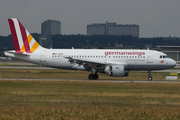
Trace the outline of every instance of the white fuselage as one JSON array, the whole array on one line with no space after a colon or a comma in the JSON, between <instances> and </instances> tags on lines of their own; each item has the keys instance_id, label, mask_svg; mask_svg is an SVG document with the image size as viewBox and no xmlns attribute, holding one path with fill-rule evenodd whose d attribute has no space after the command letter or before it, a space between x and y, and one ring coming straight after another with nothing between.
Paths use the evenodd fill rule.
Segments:
<instances>
[{"instance_id":1,"label":"white fuselage","mask_svg":"<svg viewBox=\"0 0 180 120\"><path fill-rule=\"evenodd\" d=\"M114 49L46 49L42 48L44 49L39 49L32 53L26 56L17 54L13 54L13 51L9 53L8 51L4 53L7 56L17 58L21 60L27 61L33 63L42 65L61 69L78 70L87 70L82 67L82 66L77 64L77 63L70 62L68 58L75 58L80 60L83 61L83 60L88 61L92 61L96 63L115 64L119 65L123 65L125 68L125 70L161 70L165 69L172 68L176 65L176 62L170 58L164 57L163 59L163 56L167 56L167 55L161 52L156 51L152 50L132 50L120 49L122 50Z\"/></svg>"}]
</instances>

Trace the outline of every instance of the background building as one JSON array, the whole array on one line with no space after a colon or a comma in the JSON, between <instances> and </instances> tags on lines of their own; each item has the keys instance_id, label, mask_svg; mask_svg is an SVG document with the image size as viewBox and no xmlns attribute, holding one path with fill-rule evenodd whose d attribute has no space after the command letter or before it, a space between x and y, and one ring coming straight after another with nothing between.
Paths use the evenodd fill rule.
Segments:
<instances>
[{"instance_id":1,"label":"background building","mask_svg":"<svg viewBox=\"0 0 180 120\"><path fill-rule=\"evenodd\" d=\"M40 45L46 48L51 48L53 47L53 43L51 39L51 35L61 34L61 22L56 20L46 20L48 21L43 21L45 22L41 23L41 36L39 38Z\"/></svg>"},{"instance_id":2,"label":"background building","mask_svg":"<svg viewBox=\"0 0 180 120\"><path fill-rule=\"evenodd\" d=\"M115 23L111 23L105 22L107 23L102 23L98 24L94 23L89 25L87 25L87 35L131 35L135 37L139 37L139 25L134 25L136 24L131 25L125 24L127 25L123 25Z\"/></svg>"},{"instance_id":3,"label":"background building","mask_svg":"<svg viewBox=\"0 0 180 120\"><path fill-rule=\"evenodd\" d=\"M50 35L61 34L61 22L56 20L46 20L48 21L43 21L45 22L41 23L41 34L44 35Z\"/></svg>"}]
</instances>

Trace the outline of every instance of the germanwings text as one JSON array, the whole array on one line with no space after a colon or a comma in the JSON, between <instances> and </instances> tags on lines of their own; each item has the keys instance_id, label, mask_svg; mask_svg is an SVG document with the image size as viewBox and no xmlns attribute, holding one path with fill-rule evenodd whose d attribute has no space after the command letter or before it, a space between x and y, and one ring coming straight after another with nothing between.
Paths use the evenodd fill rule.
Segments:
<instances>
[{"instance_id":1,"label":"germanwings text","mask_svg":"<svg viewBox=\"0 0 180 120\"><path fill-rule=\"evenodd\" d=\"M145 55L145 52L137 52L131 51L133 52L107 52L103 53L106 55L104 56L113 55L139 55L137 56Z\"/></svg>"}]
</instances>

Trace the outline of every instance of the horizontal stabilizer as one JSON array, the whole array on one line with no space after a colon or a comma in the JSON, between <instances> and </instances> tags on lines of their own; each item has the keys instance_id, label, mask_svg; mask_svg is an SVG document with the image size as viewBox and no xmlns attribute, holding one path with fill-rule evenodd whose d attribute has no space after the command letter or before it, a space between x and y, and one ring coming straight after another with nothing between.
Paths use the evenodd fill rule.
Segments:
<instances>
[{"instance_id":1,"label":"horizontal stabilizer","mask_svg":"<svg viewBox=\"0 0 180 120\"><path fill-rule=\"evenodd\" d=\"M12 57L18 57L16 56L21 57L25 57L29 56L29 54L23 53L17 53L14 51L5 51L4 54L5 56Z\"/></svg>"}]
</instances>

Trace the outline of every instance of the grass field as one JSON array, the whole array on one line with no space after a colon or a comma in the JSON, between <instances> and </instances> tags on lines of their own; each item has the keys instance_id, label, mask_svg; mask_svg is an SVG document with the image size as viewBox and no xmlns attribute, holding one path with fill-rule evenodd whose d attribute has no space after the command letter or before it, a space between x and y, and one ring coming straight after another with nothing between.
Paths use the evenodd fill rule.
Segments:
<instances>
[{"instance_id":1,"label":"grass field","mask_svg":"<svg viewBox=\"0 0 180 120\"><path fill-rule=\"evenodd\" d=\"M2 74L2 77L5 78L25 78L30 79L28 78L46 79L87 79L88 81L88 76L90 73L91 72L83 71L65 70L54 69L52 70L47 70L29 69L0 69L0 74ZM131 71L128 77L112 77L105 75L107 74L98 73L100 81L101 80L148 80L148 73L146 72L137 72ZM165 80L165 77L170 75L170 73L160 73L152 72L151 75L152 73L153 80Z\"/></svg>"},{"instance_id":2,"label":"grass field","mask_svg":"<svg viewBox=\"0 0 180 120\"><path fill-rule=\"evenodd\" d=\"M88 106L68 105L62 105L60 106L23 106L25 107L20 106L0 107L0 115L2 120L5 119L33 119L38 120L42 119L49 120L53 120L57 119L62 120L130 120L128 119L137 120L179 120L180 118L180 108L176 107L148 107L123 107L113 106L109 107L105 106Z\"/></svg>"},{"instance_id":3,"label":"grass field","mask_svg":"<svg viewBox=\"0 0 180 120\"><path fill-rule=\"evenodd\" d=\"M180 89L179 84L167 83L162 84L156 83L149 84L145 83L125 83L93 82L82 82L60 81L22 81L18 80L14 81L6 81L0 80L0 119L10 119L14 118L23 119L75 119L139 119L180 119L180 107L180 95L179 91Z\"/></svg>"},{"instance_id":4,"label":"grass field","mask_svg":"<svg viewBox=\"0 0 180 120\"><path fill-rule=\"evenodd\" d=\"M69 81L68 79L83 79L87 79L88 72L77 71L55 70L44 70L0 69L0 73L3 77L0 81L0 119L73 119L88 119L86 120L95 119L137 119L180 119L180 83L136 83L132 82L128 83L114 83L103 81L105 82L83 81ZM144 80L144 78L147 78L147 73L143 72L131 72L130 77L118 78L109 77L103 74L100 74L100 79L128 79L132 80L136 79ZM68 80L62 81L55 81L47 80L49 81L18 80L18 78L35 78L58 79L66 79ZM164 77L167 73L153 73L154 79L159 80ZM3 78L17 78L17 80L3 80Z\"/></svg>"}]
</instances>

